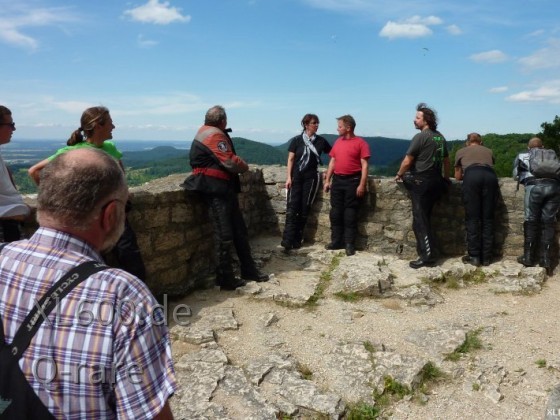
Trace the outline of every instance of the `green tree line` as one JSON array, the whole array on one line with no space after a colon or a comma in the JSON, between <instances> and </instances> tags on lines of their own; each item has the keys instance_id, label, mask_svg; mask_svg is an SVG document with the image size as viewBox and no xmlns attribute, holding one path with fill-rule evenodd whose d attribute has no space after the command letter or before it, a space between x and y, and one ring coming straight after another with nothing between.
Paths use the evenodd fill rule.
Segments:
<instances>
[{"instance_id":1,"label":"green tree line","mask_svg":"<svg viewBox=\"0 0 560 420\"><path fill-rule=\"evenodd\" d=\"M124 155L123 162L126 168L127 180L130 186L134 186L176 173L185 173L191 170L187 153L183 151L178 151L168 147L160 147L150 151L148 156L143 152L129 152ZM542 122L541 127L542 131L536 134L529 133L521 134L507 134L503 135L490 133L483 136L483 143L493 151L496 160L495 165L496 174L500 177L511 177L514 158L520 152L526 149L528 140L535 135L543 140L545 147L560 152L560 117L556 115L552 122ZM233 138L237 154L252 164L261 165L279 164L286 165L287 157L287 144L276 147L242 138ZM19 164L10 165L16 184L21 192L27 194L37 192L36 186L27 174L28 165ZM405 152L401 156L383 164L370 164L370 174L381 176L394 176L398 169ZM456 152L466 144L464 140L449 141L450 159L453 165ZM372 154L376 153L377 146L381 144L383 149L387 149L386 142L390 139L382 138L368 138ZM403 140L395 140L397 148L403 148ZM332 143L337 136L332 135L328 140ZM394 149L391 156L395 156Z\"/></svg>"}]
</instances>

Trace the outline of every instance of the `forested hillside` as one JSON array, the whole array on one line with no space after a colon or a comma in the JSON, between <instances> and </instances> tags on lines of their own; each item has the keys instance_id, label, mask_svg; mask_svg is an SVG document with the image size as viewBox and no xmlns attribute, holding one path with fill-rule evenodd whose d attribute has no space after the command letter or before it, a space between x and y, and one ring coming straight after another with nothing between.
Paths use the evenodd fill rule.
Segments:
<instances>
[{"instance_id":1,"label":"forested hillside","mask_svg":"<svg viewBox=\"0 0 560 420\"><path fill-rule=\"evenodd\" d=\"M386 166L403 157L407 149L409 144L408 140L388 138L384 137L363 137L368 144L372 155L369 162L374 167L379 171L384 171ZM338 137L337 135L327 134L321 134L332 146ZM289 144L289 141L276 147L284 152L286 157ZM323 160L328 161L328 159Z\"/></svg>"},{"instance_id":2,"label":"forested hillside","mask_svg":"<svg viewBox=\"0 0 560 420\"><path fill-rule=\"evenodd\" d=\"M496 160L495 165L495 169L498 177L512 177L513 162L517 154L527 148L527 144L530 138L535 135L529 133L523 134L514 134L500 135L491 133L483 136L483 144L492 150ZM453 143L455 144L450 149L450 157L453 164L455 155L458 150L466 144L462 141Z\"/></svg>"},{"instance_id":3,"label":"forested hillside","mask_svg":"<svg viewBox=\"0 0 560 420\"><path fill-rule=\"evenodd\" d=\"M169 146L159 146L150 150L136 151L125 151L122 161L126 169L129 185L134 186L174 173L185 173L191 170L189 163L188 150L180 149ZM409 145L409 141L382 137L364 137L370 146L372 156L370 162L370 174L381 176L392 176L396 173ZM516 154L525 149L528 141L534 135L530 133L501 135L491 133L483 136L484 145L492 149L496 159L495 169L499 177L510 177L512 172L512 164ZM274 146L238 137L233 139L237 153L250 164L255 165L286 164L288 143L278 146ZM15 181L22 193L31 193L36 192L36 187L27 175L27 170L31 163L8 163L14 174ZM560 120L557 116L553 124L545 124L548 132L539 134L544 140L547 147L556 147L558 143L556 134L560 135ZM457 150L466 145L463 140L449 141L450 159L453 164ZM336 135L322 135L333 145ZM323 159L326 164L329 159Z\"/></svg>"}]
</instances>

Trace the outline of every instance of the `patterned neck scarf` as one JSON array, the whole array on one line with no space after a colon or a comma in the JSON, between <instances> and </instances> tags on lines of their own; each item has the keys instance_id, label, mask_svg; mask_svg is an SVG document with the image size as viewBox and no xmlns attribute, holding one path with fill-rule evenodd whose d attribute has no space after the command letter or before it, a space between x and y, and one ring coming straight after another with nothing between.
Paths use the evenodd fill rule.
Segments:
<instances>
[{"instance_id":1,"label":"patterned neck scarf","mask_svg":"<svg viewBox=\"0 0 560 420\"><path fill-rule=\"evenodd\" d=\"M298 162L298 168L301 173L307 166L311 157L311 154L313 154L317 160L317 164L321 164L320 156L312 142L317 137L314 134L311 138L303 131L302 136L305 148L302 156Z\"/></svg>"}]
</instances>

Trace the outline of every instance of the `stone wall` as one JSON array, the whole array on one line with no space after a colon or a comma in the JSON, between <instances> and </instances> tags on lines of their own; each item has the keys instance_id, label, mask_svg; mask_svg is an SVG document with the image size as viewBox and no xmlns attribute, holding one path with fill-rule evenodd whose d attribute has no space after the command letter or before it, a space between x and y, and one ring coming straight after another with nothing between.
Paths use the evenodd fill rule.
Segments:
<instances>
[{"instance_id":1,"label":"stone wall","mask_svg":"<svg viewBox=\"0 0 560 420\"><path fill-rule=\"evenodd\" d=\"M181 295L197 288L209 287L213 281L213 243L212 230L206 205L197 194L185 192L180 186L186 174L169 176L133 189L133 208L129 215L129 220L137 235L147 268L149 285L155 294ZM374 252L408 258L415 257L415 241L411 223L411 206L405 188L388 178L369 177L368 194L360 214L358 248ZM242 192L238 198L251 236L262 235L278 235L278 244L285 217L285 167L275 166L255 167L242 177ZM516 192L516 183L509 179L500 179L501 194L496 211L496 257L518 255L522 246L523 198L523 186ZM460 255L465 252L464 213L461 198L461 183L454 182L448 194L436 204L432 218L440 254L444 256ZM319 192L305 235L306 241L326 243L330 240L329 209L328 197ZM32 205L34 201L31 196L28 201Z\"/></svg>"}]
</instances>

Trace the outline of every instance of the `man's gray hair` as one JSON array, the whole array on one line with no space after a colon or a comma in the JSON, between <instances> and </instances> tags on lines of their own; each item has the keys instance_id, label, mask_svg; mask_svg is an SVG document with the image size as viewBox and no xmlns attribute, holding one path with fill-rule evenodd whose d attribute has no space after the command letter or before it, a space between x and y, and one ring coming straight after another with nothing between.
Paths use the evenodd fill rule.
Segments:
<instances>
[{"instance_id":1,"label":"man's gray hair","mask_svg":"<svg viewBox=\"0 0 560 420\"><path fill-rule=\"evenodd\" d=\"M227 116L224 107L219 105L215 105L209 109L206 113L205 118L205 125L216 127L218 127L222 122L227 120Z\"/></svg>"},{"instance_id":2,"label":"man's gray hair","mask_svg":"<svg viewBox=\"0 0 560 420\"><path fill-rule=\"evenodd\" d=\"M39 224L43 215L63 227L86 230L99 210L99 206L115 197L117 193L127 188L124 174L117 161L102 151L88 148L70 151L56 157L41 170L37 202L37 211Z\"/></svg>"}]
</instances>

